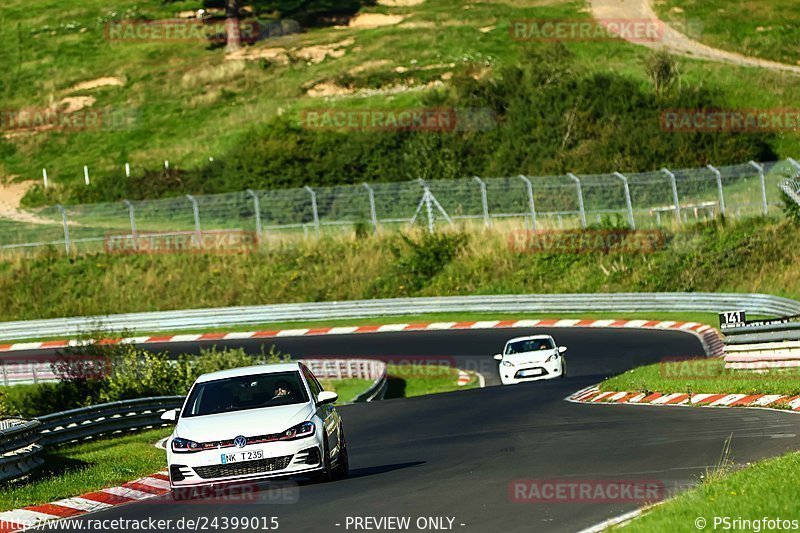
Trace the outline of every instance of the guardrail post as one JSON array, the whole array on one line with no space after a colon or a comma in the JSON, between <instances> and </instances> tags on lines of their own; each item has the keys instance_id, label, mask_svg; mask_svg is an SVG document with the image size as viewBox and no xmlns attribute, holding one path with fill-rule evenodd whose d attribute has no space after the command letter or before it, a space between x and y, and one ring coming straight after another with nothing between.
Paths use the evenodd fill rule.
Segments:
<instances>
[{"instance_id":1,"label":"guardrail post","mask_svg":"<svg viewBox=\"0 0 800 533\"><path fill-rule=\"evenodd\" d=\"M573 180L576 186L578 200L579 210L581 222L581 226L585 229L587 226L585 209L583 196L582 191L582 185L580 179L576 175L572 173L567 173L568 177Z\"/></svg>"},{"instance_id":2,"label":"guardrail post","mask_svg":"<svg viewBox=\"0 0 800 533\"><path fill-rule=\"evenodd\" d=\"M531 228L534 232L537 228L537 216L536 212L533 192L532 185L531 181L525 175L520 175L519 178L525 183L531 217Z\"/></svg>"},{"instance_id":3,"label":"guardrail post","mask_svg":"<svg viewBox=\"0 0 800 533\"><path fill-rule=\"evenodd\" d=\"M44 188L47 189L49 185L48 181L48 177L46 168L42 168L42 172L43 182Z\"/></svg>"},{"instance_id":4,"label":"guardrail post","mask_svg":"<svg viewBox=\"0 0 800 533\"><path fill-rule=\"evenodd\" d=\"M622 174L618 172L614 172L613 175L620 179L623 183L627 210L628 214L628 218L629 226L631 230L635 230L635 223L633 213L631 197L628 179Z\"/></svg>"},{"instance_id":5,"label":"guardrail post","mask_svg":"<svg viewBox=\"0 0 800 533\"><path fill-rule=\"evenodd\" d=\"M317 200L316 193L310 186L305 186L304 189L310 194L312 207L313 219L316 232L319 237L320 230L320 223L319 218Z\"/></svg>"},{"instance_id":6,"label":"guardrail post","mask_svg":"<svg viewBox=\"0 0 800 533\"><path fill-rule=\"evenodd\" d=\"M71 252L70 251L70 239L68 223L66 210L61 204L57 204L56 206L62 216L62 220L64 236L65 248L67 253Z\"/></svg>"},{"instance_id":7,"label":"guardrail post","mask_svg":"<svg viewBox=\"0 0 800 533\"><path fill-rule=\"evenodd\" d=\"M676 218L679 225L682 224L681 211L677 189L676 179L676 175L666 168L662 168L661 171L665 173L669 177L672 191L673 201L675 206L676 214Z\"/></svg>"},{"instance_id":8,"label":"guardrail post","mask_svg":"<svg viewBox=\"0 0 800 533\"><path fill-rule=\"evenodd\" d=\"M378 222L377 218L374 191L370 185L366 183L363 183L363 186L367 189L368 193L370 209L370 215L372 224L375 232L377 233L378 229Z\"/></svg>"},{"instance_id":9,"label":"guardrail post","mask_svg":"<svg viewBox=\"0 0 800 533\"><path fill-rule=\"evenodd\" d=\"M201 228L199 214L199 207L197 201L192 195L188 194L185 197L191 202L193 211L194 222L196 238L197 238L197 246L202 248L202 241Z\"/></svg>"},{"instance_id":10,"label":"guardrail post","mask_svg":"<svg viewBox=\"0 0 800 533\"><path fill-rule=\"evenodd\" d=\"M262 228L262 224L260 210L260 202L255 192L251 189L247 189L246 193L253 199L255 216L256 236L257 242L261 242Z\"/></svg>"},{"instance_id":11,"label":"guardrail post","mask_svg":"<svg viewBox=\"0 0 800 533\"><path fill-rule=\"evenodd\" d=\"M135 217L135 212L133 204L126 199L121 202L127 207L129 214L130 223L131 231L131 236L133 240L133 245L134 249L138 249L138 237L136 224Z\"/></svg>"},{"instance_id":12,"label":"guardrail post","mask_svg":"<svg viewBox=\"0 0 800 533\"><path fill-rule=\"evenodd\" d=\"M712 171L715 175L718 193L719 202L720 210L721 215L725 215L725 204L723 187L721 177L721 172L715 167L709 164L707 168Z\"/></svg>"},{"instance_id":13,"label":"guardrail post","mask_svg":"<svg viewBox=\"0 0 800 533\"><path fill-rule=\"evenodd\" d=\"M749 163L751 166L758 170L759 174L761 190L762 198L763 215L767 216L768 212L767 194L766 190L765 177L764 167L756 162L751 160Z\"/></svg>"},{"instance_id":14,"label":"guardrail post","mask_svg":"<svg viewBox=\"0 0 800 533\"><path fill-rule=\"evenodd\" d=\"M487 191L485 183L480 177L476 176L472 178L479 184L481 192L482 207L485 226L490 228L491 224L491 221L489 213L488 204Z\"/></svg>"}]
</instances>

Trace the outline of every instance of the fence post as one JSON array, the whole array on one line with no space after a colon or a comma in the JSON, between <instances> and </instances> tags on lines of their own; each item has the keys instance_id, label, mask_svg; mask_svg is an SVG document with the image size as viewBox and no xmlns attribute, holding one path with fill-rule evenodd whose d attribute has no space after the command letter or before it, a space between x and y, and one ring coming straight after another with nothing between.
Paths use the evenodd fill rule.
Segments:
<instances>
[{"instance_id":1,"label":"fence post","mask_svg":"<svg viewBox=\"0 0 800 533\"><path fill-rule=\"evenodd\" d=\"M197 245L199 248L202 247L202 241L201 228L199 214L199 207L197 202L195 198L191 195L187 193L186 197L191 203L192 205L194 221L195 231L197 241Z\"/></svg>"},{"instance_id":2,"label":"fence post","mask_svg":"<svg viewBox=\"0 0 800 533\"><path fill-rule=\"evenodd\" d=\"M370 185L366 183L363 183L363 186L367 189L369 198L370 211L371 221L375 231L377 234L378 228L378 223L375 204L374 191Z\"/></svg>"},{"instance_id":3,"label":"fence post","mask_svg":"<svg viewBox=\"0 0 800 533\"><path fill-rule=\"evenodd\" d=\"M260 210L260 202L255 192L251 189L247 189L246 192L253 200L254 204L255 215L256 237L257 242L261 241L262 228L262 224Z\"/></svg>"},{"instance_id":4,"label":"fence post","mask_svg":"<svg viewBox=\"0 0 800 533\"><path fill-rule=\"evenodd\" d=\"M624 175L618 172L614 172L613 175L620 179L623 183L625 196L626 204L628 215L629 226L631 230L635 230L635 223L633 213L632 204L629 185L628 180Z\"/></svg>"},{"instance_id":5,"label":"fence post","mask_svg":"<svg viewBox=\"0 0 800 533\"><path fill-rule=\"evenodd\" d=\"M587 226L585 210L584 201L582 191L582 185L580 180L577 176L572 173L567 173L568 177L573 180L576 186L577 194L578 198L579 210L581 222L581 226L585 229Z\"/></svg>"},{"instance_id":6,"label":"fence post","mask_svg":"<svg viewBox=\"0 0 800 533\"><path fill-rule=\"evenodd\" d=\"M661 171L665 173L670 178L670 182L672 191L673 201L675 206L676 212L676 217L679 225L682 224L681 209L678 194L675 174L666 168L662 168Z\"/></svg>"},{"instance_id":7,"label":"fence post","mask_svg":"<svg viewBox=\"0 0 800 533\"><path fill-rule=\"evenodd\" d=\"M305 186L304 189L310 194L311 198L313 217L314 224L317 235L319 236L320 228L320 224L318 210L316 194L314 190L310 186Z\"/></svg>"},{"instance_id":8,"label":"fence post","mask_svg":"<svg viewBox=\"0 0 800 533\"><path fill-rule=\"evenodd\" d=\"M126 199L127 200L123 200L123 204L128 208L129 214L130 223L131 231L131 237L132 235L134 249L138 249L138 237L135 218L135 212L134 207L132 203Z\"/></svg>"},{"instance_id":9,"label":"fence post","mask_svg":"<svg viewBox=\"0 0 800 533\"><path fill-rule=\"evenodd\" d=\"M751 166L758 170L759 174L762 197L762 201L763 213L766 216L768 213L768 208L766 188L764 167L758 163L751 160L749 163Z\"/></svg>"},{"instance_id":10,"label":"fence post","mask_svg":"<svg viewBox=\"0 0 800 533\"><path fill-rule=\"evenodd\" d=\"M63 226L65 247L67 253L71 252L70 251L70 238L68 224L67 214L65 208L60 204L55 205L61 214Z\"/></svg>"},{"instance_id":11,"label":"fence post","mask_svg":"<svg viewBox=\"0 0 800 533\"><path fill-rule=\"evenodd\" d=\"M530 211L531 215L531 227L534 232L537 228L537 218L534 199L532 185L531 181L524 175L520 175L519 178L525 183L526 187L529 206Z\"/></svg>"},{"instance_id":12,"label":"fence post","mask_svg":"<svg viewBox=\"0 0 800 533\"><path fill-rule=\"evenodd\" d=\"M707 168L712 171L715 175L718 192L719 203L720 207L720 213L723 217L725 214L725 204L723 187L721 177L721 172L715 167L709 164Z\"/></svg>"},{"instance_id":13,"label":"fence post","mask_svg":"<svg viewBox=\"0 0 800 533\"><path fill-rule=\"evenodd\" d=\"M479 177L475 176L473 179L479 184L481 191L482 208L483 212L484 222L486 227L491 227L491 221L488 208L488 202L486 186L485 182Z\"/></svg>"}]
</instances>

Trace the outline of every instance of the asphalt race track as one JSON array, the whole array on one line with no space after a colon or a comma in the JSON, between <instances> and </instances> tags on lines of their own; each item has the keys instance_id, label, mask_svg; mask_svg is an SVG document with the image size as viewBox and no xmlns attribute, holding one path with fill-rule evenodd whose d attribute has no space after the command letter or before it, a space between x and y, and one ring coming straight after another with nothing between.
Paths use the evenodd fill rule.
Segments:
<instances>
[{"instance_id":1,"label":"asphalt race track","mask_svg":"<svg viewBox=\"0 0 800 533\"><path fill-rule=\"evenodd\" d=\"M389 531L396 530L347 527L349 517L411 516L411 527L402 531L419 531L415 522L420 517L452 517L452 530L468 532L533 531L573 532L641 506L636 502L588 502L562 500L550 503L513 502L508 491L514 480L621 480L662 483L668 492L695 483L703 473L718 462L726 439L732 437L733 458L738 464L780 454L796 447L800 418L791 414L764 410L585 405L566 402L562 398L608 375L670 356L701 355L703 349L695 336L675 331L576 328L550 331L568 349L568 378L509 387L491 386L483 389L341 407L349 447L352 476L346 480L324 484L302 483L295 491L296 503L221 503L209 500L174 503L168 497L144 504L132 504L92 514L81 519L164 519L232 517L278 517L280 531ZM296 358L326 356L373 356L451 358L458 366L484 372L488 385L499 382L492 356L510 336L542 331L534 328L521 330L460 330L285 338L250 341L213 342L218 345L242 346L254 352L272 344ZM200 347L172 344L150 348L186 352Z\"/></svg>"}]
</instances>

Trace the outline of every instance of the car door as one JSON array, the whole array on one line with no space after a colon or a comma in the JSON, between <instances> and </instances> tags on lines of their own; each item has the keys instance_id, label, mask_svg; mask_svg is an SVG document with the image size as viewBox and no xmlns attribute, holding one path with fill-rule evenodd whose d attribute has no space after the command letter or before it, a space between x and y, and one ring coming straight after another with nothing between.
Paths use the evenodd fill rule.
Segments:
<instances>
[{"instance_id":1,"label":"car door","mask_svg":"<svg viewBox=\"0 0 800 533\"><path fill-rule=\"evenodd\" d=\"M339 419L338 414L332 404L318 405L316 400L320 392L324 390L316 378L307 367L303 366L303 374L308 384L317 409L317 415L324 421L325 431L328 436L329 450L331 453L338 452L340 434L339 427Z\"/></svg>"}]
</instances>

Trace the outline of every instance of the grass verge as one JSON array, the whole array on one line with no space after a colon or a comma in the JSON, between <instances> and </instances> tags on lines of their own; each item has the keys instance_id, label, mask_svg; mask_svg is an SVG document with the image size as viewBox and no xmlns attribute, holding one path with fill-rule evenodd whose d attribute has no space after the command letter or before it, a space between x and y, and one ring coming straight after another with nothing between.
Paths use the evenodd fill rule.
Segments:
<instances>
[{"instance_id":1,"label":"grass verge","mask_svg":"<svg viewBox=\"0 0 800 533\"><path fill-rule=\"evenodd\" d=\"M408 236L393 233L357 238L353 235L287 244L240 255L186 254L148 255L91 255L67 257L56 251L0 263L0 321L278 303L335 301L399 297L504 294L651 292L759 292L797 298L800 293L800 262L795 251L800 229L789 221L755 218L738 221L716 221L690 225L666 236L663 246L651 253L629 252L624 247L605 250L588 247L571 253L543 252L510 242L506 227L486 231L459 227L432 237L414 233Z\"/></svg>"},{"instance_id":2,"label":"grass verge","mask_svg":"<svg viewBox=\"0 0 800 533\"><path fill-rule=\"evenodd\" d=\"M729 393L734 394L772 394L793 395L800 394L800 380L796 371L771 371L767 374L726 370L722 359L696 359L684 361L666 361L633 369L603 381L600 385L601 390L610 391L680 393L690 391L697 394Z\"/></svg>"},{"instance_id":3,"label":"grass verge","mask_svg":"<svg viewBox=\"0 0 800 533\"><path fill-rule=\"evenodd\" d=\"M4 484L0 490L0 511L15 509L25 506L45 503L121 484L156 472L166 467L164 451L154 447L155 441L168 435L171 430L165 428L109 439L103 439L61 448L45 455L45 466L28 480Z\"/></svg>"},{"instance_id":4,"label":"grass verge","mask_svg":"<svg viewBox=\"0 0 800 533\"><path fill-rule=\"evenodd\" d=\"M368 389L372 385L372 380L362 379L343 379L339 380L331 379L319 380L324 389L330 391L335 392L340 396L336 404L343 404L350 403L360 394Z\"/></svg>"},{"instance_id":5,"label":"grass verge","mask_svg":"<svg viewBox=\"0 0 800 533\"><path fill-rule=\"evenodd\" d=\"M659 16L684 33L710 46L793 65L800 63L800 48L796 45L800 37L800 16L794 0L770 0L769 2L749 0L665 0L655 5Z\"/></svg>"},{"instance_id":6,"label":"grass verge","mask_svg":"<svg viewBox=\"0 0 800 533\"><path fill-rule=\"evenodd\" d=\"M474 373L469 371L470 380L466 385L458 386L457 381L459 372L456 368L441 366L394 365L390 364L387 369L389 380L388 388L385 399L404 398L475 388L479 386L478 376Z\"/></svg>"},{"instance_id":7,"label":"grass verge","mask_svg":"<svg viewBox=\"0 0 800 533\"><path fill-rule=\"evenodd\" d=\"M795 452L781 457L765 460L749 467L722 477L717 477L696 487L657 507L623 528L627 532L695 532L703 529L695 525L699 517L705 520L705 530L730 529L734 518L754 521L734 528L743 531L761 531L791 528L771 528L759 523L764 517L775 518L781 517L791 519L796 517L786 516L788 510L796 509L796 497L793 492L785 489L787 480L796 478L800 473L800 453ZM730 523L715 523L715 518L729 517Z\"/></svg>"}]
</instances>

